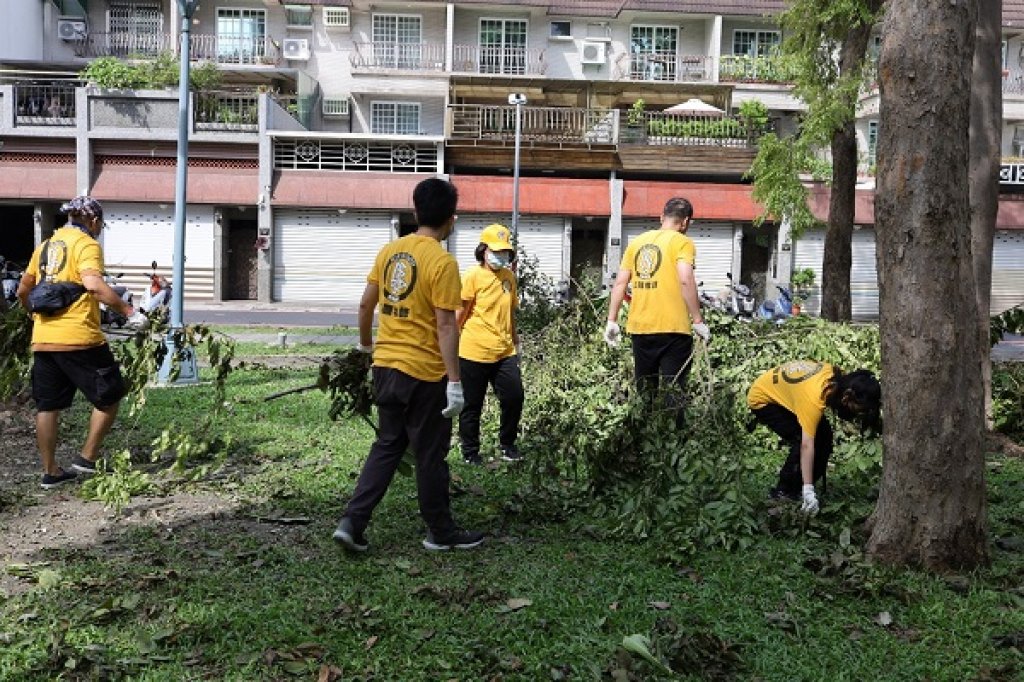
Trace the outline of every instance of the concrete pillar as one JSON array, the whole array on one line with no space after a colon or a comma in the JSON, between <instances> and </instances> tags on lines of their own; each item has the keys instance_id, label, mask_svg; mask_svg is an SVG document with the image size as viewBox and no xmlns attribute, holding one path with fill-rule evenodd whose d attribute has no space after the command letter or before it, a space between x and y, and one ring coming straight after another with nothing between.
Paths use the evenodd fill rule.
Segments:
<instances>
[{"instance_id":1,"label":"concrete pillar","mask_svg":"<svg viewBox=\"0 0 1024 682\"><path fill-rule=\"evenodd\" d=\"M445 54L445 72L451 73L453 69L454 30L455 7L454 3L449 2L446 6Z\"/></svg>"},{"instance_id":2,"label":"concrete pillar","mask_svg":"<svg viewBox=\"0 0 1024 682\"><path fill-rule=\"evenodd\" d=\"M776 284L789 285L793 270L793 247L790 222L786 219L780 223L778 230L778 234L776 242L777 246L777 255Z\"/></svg>"},{"instance_id":3,"label":"concrete pillar","mask_svg":"<svg viewBox=\"0 0 1024 682\"><path fill-rule=\"evenodd\" d=\"M0 130L12 130L15 126L16 109L15 94L15 89L13 85L0 85Z\"/></svg>"},{"instance_id":4,"label":"concrete pillar","mask_svg":"<svg viewBox=\"0 0 1024 682\"><path fill-rule=\"evenodd\" d=\"M217 302L224 300L226 278L227 256L228 250L226 242L228 231L224 226L224 212L222 207L215 207L214 212L213 241L213 300Z\"/></svg>"},{"instance_id":5,"label":"concrete pillar","mask_svg":"<svg viewBox=\"0 0 1024 682\"><path fill-rule=\"evenodd\" d=\"M89 109L89 100L87 89L83 87L78 87L75 92L76 104L76 186L78 194L90 194L93 178L93 170L94 166L89 135L90 122Z\"/></svg>"},{"instance_id":6,"label":"concrete pillar","mask_svg":"<svg viewBox=\"0 0 1024 682\"><path fill-rule=\"evenodd\" d=\"M272 190L273 160L273 140L268 133L267 126L269 119L269 96L263 92L259 97L259 165L257 195L257 234L260 241L265 241L266 246L257 251L257 300L264 303L272 302L273 286L273 242L276 237L273 227Z\"/></svg>"},{"instance_id":7,"label":"concrete pillar","mask_svg":"<svg viewBox=\"0 0 1024 682\"><path fill-rule=\"evenodd\" d=\"M568 300L569 291L571 290L572 265L572 229L573 219L565 216L563 226L563 242L561 272L561 280L559 283L559 292L564 296L564 300Z\"/></svg>"},{"instance_id":8,"label":"concrete pillar","mask_svg":"<svg viewBox=\"0 0 1024 682\"><path fill-rule=\"evenodd\" d=\"M606 246L606 262L604 274L605 286L609 288L615 279L625 246L622 227L622 210L624 195L624 182L613 176L610 182L610 212L608 226L608 242Z\"/></svg>"},{"instance_id":9,"label":"concrete pillar","mask_svg":"<svg viewBox=\"0 0 1024 682\"><path fill-rule=\"evenodd\" d=\"M721 46L723 17L720 15L716 15L708 19L708 42L706 54L711 58L711 68L712 70L711 79L714 83L719 81L719 67L721 59Z\"/></svg>"}]
</instances>

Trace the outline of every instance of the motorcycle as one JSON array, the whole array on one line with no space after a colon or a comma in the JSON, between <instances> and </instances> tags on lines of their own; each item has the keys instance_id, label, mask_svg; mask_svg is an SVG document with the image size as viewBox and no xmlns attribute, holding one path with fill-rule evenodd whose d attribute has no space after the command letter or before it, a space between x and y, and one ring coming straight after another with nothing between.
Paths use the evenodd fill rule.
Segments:
<instances>
[{"instance_id":1,"label":"motorcycle","mask_svg":"<svg viewBox=\"0 0 1024 682\"><path fill-rule=\"evenodd\" d=\"M149 276L150 284L144 292L140 310L146 313L151 313L159 310L162 316L167 317L172 294L172 286L167 278L157 274L157 263L154 259L151 264L152 271Z\"/></svg>"},{"instance_id":2,"label":"motorcycle","mask_svg":"<svg viewBox=\"0 0 1024 682\"><path fill-rule=\"evenodd\" d=\"M723 290L723 296L719 297L726 301L726 312L743 321L749 321L753 319L755 313L756 305L754 297L748 286L741 284L736 284L733 279L732 273L728 271L727 276L729 283L728 287Z\"/></svg>"},{"instance_id":3,"label":"motorcycle","mask_svg":"<svg viewBox=\"0 0 1024 682\"><path fill-rule=\"evenodd\" d=\"M100 303L100 321L101 325L110 326L121 328L126 324L127 318L119 312L111 310L106 304ZM126 286L119 283L119 279L124 275L121 273L114 275L108 273L104 273L104 280L126 304L132 305L133 301L133 296Z\"/></svg>"},{"instance_id":4,"label":"motorcycle","mask_svg":"<svg viewBox=\"0 0 1024 682\"><path fill-rule=\"evenodd\" d=\"M713 309L723 311L724 309L724 304L720 298L707 292L704 288L704 284L703 281L698 282L698 298L702 308Z\"/></svg>"},{"instance_id":5,"label":"motorcycle","mask_svg":"<svg viewBox=\"0 0 1024 682\"><path fill-rule=\"evenodd\" d=\"M793 315L793 298L791 290L787 287L777 285L776 287L779 291L779 298L776 300L766 299L758 309L758 314L760 318L767 320L772 320L780 323Z\"/></svg>"},{"instance_id":6,"label":"motorcycle","mask_svg":"<svg viewBox=\"0 0 1024 682\"><path fill-rule=\"evenodd\" d=\"M23 270L14 264L0 256L0 284L2 284L2 294L7 307L13 307L18 305L17 289L23 274Z\"/></svg>"}]
</instances>

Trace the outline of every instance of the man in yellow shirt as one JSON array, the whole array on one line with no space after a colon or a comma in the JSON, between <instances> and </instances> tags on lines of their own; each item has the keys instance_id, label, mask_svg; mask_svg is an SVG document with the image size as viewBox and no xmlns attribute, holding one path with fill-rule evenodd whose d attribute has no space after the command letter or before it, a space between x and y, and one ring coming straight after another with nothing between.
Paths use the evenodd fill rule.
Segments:
<instances>
[{"instance_id":1,"label":"man in yellow shirt","mask_svg":"<svg viewBox=\"0 0 1024 682\"><path fill-rule=\"evenodd\" d=\"M348 505L332 537L348 550L362 552L369 546L364 534L374 509L384 496L407 447L414 452L420 513L428 529L423 545L428 550L466 549L482 544L484 534L457 528L450 511L449 488L450 475L446 459L451 437L451 419L462 411L465 402L459 376L456 313L460 308L460 282L456 259L439 245L453 232L457 197L455 186L436 177L418 183L413 195L419 230L388 244L380 251L369 274L358 312L360 339L359 350L373 354L373 399L378 408L379 429ZM372 321L377 308L381 309L377 342L373 348Z\"/></svg>"},{"instance_id":2,"label":"man in yellow shirt","mask_svg":"<svg viewBox=\"0 0 1024 682\"><path fill-rule=\"evenodd\" d=\"M618 317L629 284L633 284L627 331L631 334L637 387L645 394L654 395L660 390L666 393L669 406L676 412L676 425L682 427L685 410L686 382L691 366L694 333L707 342L710 338L709 329L702 319L694 276L695 246L686 234L693 216L693 207L685 198L673 198L667 202L662 213L660 229L647 231L630 242L623 256L612 291L604 337L609 346L617 346L621 336Z\"/></svg>"},{"instance_id":3,"label":"man in yellow shirt","mask_svg":"<svg viewBox=\"0 0 1024 682\"><path fill-rule=\"evenodd\" d=\"M823 413L828 406L842 419L877 425L881 407L881 387L873 373L862 368L846 375L831 364L809 360L789 361L764 373L755 380L748 393L747 402L756 419L774 431L790 448L789 455L779 472L778 484L768 493L775 499L802 500L801 510L810 514L817 513L819 506L814 484L824 477L833 446L832 428Z\"/></svg>"},{"instance_id":4,"label":"man in yellow shirt","mask_svg":"<svg viewBox=\"0 0 1024 682\"><path fill-rule=\"evenodd\" d=\"M459 432L463 458L469 464L482 464L479 438L480 418L488 384L494 387L500 407L499 445L502 459L513 463L522 457L515 445L524 401L524 393L517 350L518 340L514 315L517 304L516 277L510 269L514 253L508 228L500 224L491 224L483 230L475 254L478 264L465 272L462 285L462 308L457 318L461 331L459 357L461 375L467 402L459 420Z\"/></svg>"},{"instance_id":5,"label":"man in yellow shirt","mask_svg":"<svg viewBox=\"0 0 1024 682\"><path fill-rule=\"evenodd\" d=\"M75 479L76 473L94 473L101 445L116 417L126 386L100 326L99 303L103 303L140 325L140 316L103 279L104 264L102 250L97 240L104 225L102 205L88 196L80 196L61 206L68 217L68 224L60 228L34 252L16 293L25 308L29 309L29 292L42 281L82 286L84 292L66 308L53 314L33 314L32 349L33 353L32 390L37 410L36 418L37 444L44 469L42 488L51 488ZM66 471L57 464L55 454L60 412L71 405L76 390L80 390L94 406L85 443L80 454L72 460L72 471Z\"/></svg>"}]
</instances>

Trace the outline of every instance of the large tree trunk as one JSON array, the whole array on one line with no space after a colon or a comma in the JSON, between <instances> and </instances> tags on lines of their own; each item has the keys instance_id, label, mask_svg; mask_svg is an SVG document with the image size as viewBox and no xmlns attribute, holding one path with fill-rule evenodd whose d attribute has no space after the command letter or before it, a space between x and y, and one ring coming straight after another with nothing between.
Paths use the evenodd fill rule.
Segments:
<instances>
[{"instance_id":1,"label":"large tree trunk","mask_svg":"<svg viewBox=\"0 0 1024 682\"><path fill-rule=\"evenodd\" d=\"M852 264L852 239L855 216L855 190L857 174L858 156L854 116L855 102L850 102L851 117L832 134L831 151L833 168L828 220L823 257L821 318L833 321L849 321L852 316L850 280ZM842 41L839 58L840 75L847 76L859 70L864 63L872 28L868 22L853 25ZM880 7L883 0L868 0L865 4L873 16Z\"/></svg>"},{"instance_id":2,"label":"large tree trunk","mask_svg":"<svg viewBox=\"0 0 1024 682\"><path fill-rule=\"evenodd\" d=\"M971 214L971 238L979 322L980 346L979 350L982 366L986 423L989 429L992 425L991 398L991 353L989 341L993 247L998 201L1002 116L1001 77L1001 0L978 0L978 20L971 89L972 102L970 125L970 176L969 183Z\"/></svg>"},{"instance_id":3,"label":"large tree trunk","mask_svg":"<svg viewBox=\"0 0 1024 682\"><path fill-rule=\"evenodd\" d=\"M889 0L880 65L881 106L876 207L880 301L882 370L885 423L883 476L867 550L884 562L918 565L937 571L977 566L987 560L986 515L983 442L984 420L976 293L971 248L967 161L971 74L978 0Z\"/></svg>"}]
</instances>

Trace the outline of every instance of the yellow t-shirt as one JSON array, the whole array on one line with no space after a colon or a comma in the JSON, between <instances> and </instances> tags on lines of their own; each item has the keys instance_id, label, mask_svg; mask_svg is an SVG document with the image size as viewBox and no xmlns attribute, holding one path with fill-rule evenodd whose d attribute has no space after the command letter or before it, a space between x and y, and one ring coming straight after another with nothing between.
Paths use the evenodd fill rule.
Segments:
<instances>
[{"instance_id":1,"label":"yellow t-shirt","mask_svg":"<svg viewBox=\"0 0 1024 682\"><path fill-rule=\"evenodd\" d=\"M824 413L825 407L824 389L834 374L833 366L828 363L806 360L798 360L788 362L764 373L755 380L748 393L748 406L754 410L771 404L775 404L785 408L795 414L804 433L813 436Z\"/></svg>"},{"instance_id":2,"label":"yellow t-shirt","mask_svg":"<svg viewBox=\"0 0 1024 682\"><path fill-rule=\"evenodd\" d=\"M646 232L629 242L619 268L631 272L632 297L626 330L632 334L676 333L691 334L690 315L683 297L677 271L677 264L680 260L693 266L695 262L695 246L690 238L676 231L657 229Z\"/></svg>"},{"instance_id":3,"label":"yellow t-shirt","mask_svg":"<svg viewBox=\"0 0 1024 682\"><path fill-rule=\"evenodd\" d=\"M374 352L375 366L394 368L422 381L440 381L446 373L438 339L435 308L454 311L460 309L460 282L457 263L454 257L443 249L436 239L411 233L387 245L379 253L366 281L378 285L379 330Z\"/></svg>"},{"instance_id":4,"label":"yellow t-shirt","mask_svg":"<svg viewBox=\"0 0 1024 682\"><path fill-rule=\"evenodd\" d=\"M516 280L514 275L507 267L495 271L483 265L478 265L467 270L463 277L461 297L463 301L474 301L471 312L462 329L459 352L460 357L477 362L492 363L515 354L516 350L512 335L514 310L517 306Z\"/></svg>"},{"instance_id":5,"label":"yellow t-shirt","mask_svg":"<svg viewBox=\"0 0 1024 682\"><path fill-rule=\"evenodd\" d=\"M48 250L47 257L46 273L40 273L42 245L33 252L26 272L34 277L37 284L45 281L82 283L81 272L90 270L101 274L104 270L102 249L94 238L75 227L66 226L56 230L46 244ZM41 344L82 347L97 346L107 342L100 328L99 303L90 293L84 293L66 309L54 315L33 314L34 321L31 342L34 346Z\"/></svg>"}]
</instances>

